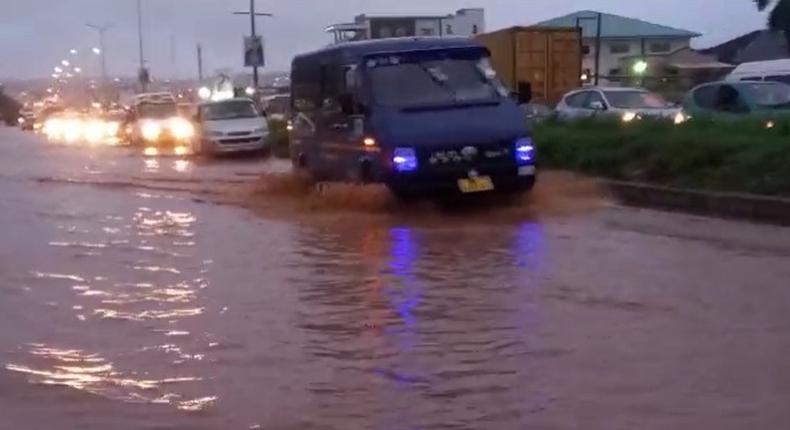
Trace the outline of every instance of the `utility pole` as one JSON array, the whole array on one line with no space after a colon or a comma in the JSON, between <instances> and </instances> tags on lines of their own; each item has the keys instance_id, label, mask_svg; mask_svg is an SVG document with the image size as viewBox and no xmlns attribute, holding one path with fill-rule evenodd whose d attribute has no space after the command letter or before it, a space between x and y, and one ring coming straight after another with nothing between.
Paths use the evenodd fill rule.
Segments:
<instances>
[{"instance_id":1,"label":"utility pole","mask_svg":"<svg viewBox=\"0 0 790 430\"><path fill-rule=\"evenodd\" d=\"M101 66L101 74L102 80L105 84L107 80L106 54L105 37L105 32L113 28L113 24L97 25L87 23L86 27L90 28L98 32L99 38L99 43Z\"/></svg>"},{"instance_id":2,"label":"utility pole","mask_svg":"<svg viewBox=\"0 0 790 430\"><path fill-rule=\"evenodd\" d=\"M139 45L139 78L142 90L142 92L146 92L148 84L148 73L145 67L143 37L142 8L142 0L137 0L138 35Z\"/></svg>"},{"instance_id":3,"label":"utility pole","mask_svg":"<svg viewBox=\"0 0 790 430\"><path fill-rule=\"evenodd\" d=\"M176 35L173 33L170 38L170 53L172 80L177 81L179 77L177 61L177 56L176 45L177 47Z\"/></svg>"},{"instance_id":4,"label":"utility pole","mask_svg":"<svg viewBox=\"0 0 790 430\"><path fill-rule=\"evenodd\" d=\"M598 11L597 16L597 21L596 44L596 48L595 67L596 71L595 80L595 85L598 86L599 84L600 71L601 49L602 23L602 13Z\"/></svg>"},{"instance_id":5,"label":"utility pole","mask_svg":"<svg viewBox=\"0 0 790 430\"><path fill-rule=\"evenodd\" d=\"M250 0L250 10L247 12L234 12L233 15L249 15L251 23L251 38L257 38L256 27L256 17L261 16L269 17L273 17L273 15L269 13L256 13L255 8L255 0ZM253 80L254 86L257 90L259 83L258 67L253 65Z\"/></svg>"},{"instance_id":6,"label":"utility pole","mask_svg":"<svg viewBox=\"0 0 790 430\"><path fill-rule=\"evenodd\" d=\"M581 23L582 20L595 20L597 24L595 42L595 64L594 62L595 72L594 85L598 86L599 84L600 69L601 49L602 25L602 13L597 13L597 15L593 17L588 17L580 16L576 18L576 27L580 29L582 34L582 41L584 38L584 28Z\"/></svg>"},{"instance_id":7,"label":"utility pole","mask_svg":"<svg viewBox=\"0 0 790 430\"><path fill-rule=\"evenodd\" d=\"M201 44L197 44L197 53L198 71L198 75L199 81L203 81L203 65L202 48Z\"/></svg>"}]
</instances>

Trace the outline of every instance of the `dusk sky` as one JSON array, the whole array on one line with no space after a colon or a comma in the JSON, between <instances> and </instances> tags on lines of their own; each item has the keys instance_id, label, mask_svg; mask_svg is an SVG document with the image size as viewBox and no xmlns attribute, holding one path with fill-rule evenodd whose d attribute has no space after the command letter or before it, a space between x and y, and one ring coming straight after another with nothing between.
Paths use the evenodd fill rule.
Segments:
<instances>
[{"instance_id":1,"label":"dusk sky","mask_svg":"<svg viewBox=\"0 0 790 430\"><path fill-rule=\"evenodd\" d=\"M333 23L350 21L359 13L386 15L405 14L447 15L462 7L485 7L488 31L514 25L524 25L583 9L614 13L699 32L705 35L692 43L696 47L705 47L765 26L765 16L755 11L753 0L400 0L290 0L272 1L258 0L259 10L274 13L275 18L260 18L266 41L269 70L287 70L292 55L324 46L330 40L322 29ZM112 75L134 76L138 61L135 0L3 0L0 12L0 77L46 77L73 47L80 51L76 59L89 74L98 74L98 58L87 54L91 47L99 45L96 33L83 25L88 22L98 24L112 23L116 27L107 34L108 68ZM240 69L243 34L249 32L249 20L230 13L236 10L247 10L248 0L143 0L146 57L155 77L191 77L196 75L195 45L203 43L206 71L211 72L219 68ZM171 38L177 47L175 65L171 59Z\"/></svg>"}]
</instances>

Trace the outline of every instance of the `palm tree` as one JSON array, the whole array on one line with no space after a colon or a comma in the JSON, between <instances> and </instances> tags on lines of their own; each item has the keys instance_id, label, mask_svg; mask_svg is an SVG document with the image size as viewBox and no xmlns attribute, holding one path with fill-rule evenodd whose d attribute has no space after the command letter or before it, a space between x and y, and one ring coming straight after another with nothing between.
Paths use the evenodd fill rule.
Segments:
<instances>
[{"instance_id":1,"label":"palm tree","mask_svg":"<svg viewBox=\"0 0 790 430\"><path fill-rule=\"evenodd\" d=\"M773 31L780 31L784 33L784 36L787 43L788 53L790 53L790 0L753 0L761 12L771 8L768 20L768 28Z\"/></svg>"}]
</instances>

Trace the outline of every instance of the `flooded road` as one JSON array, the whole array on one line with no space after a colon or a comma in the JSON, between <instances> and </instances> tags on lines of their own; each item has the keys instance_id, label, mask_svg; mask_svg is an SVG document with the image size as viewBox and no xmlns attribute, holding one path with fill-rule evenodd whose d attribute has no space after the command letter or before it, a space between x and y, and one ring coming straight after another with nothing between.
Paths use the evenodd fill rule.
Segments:
<instances>
[{"instance_id":1,"label":"flooded road","mask_svg":"<svg viewBox=\"0 0 790 430\"><path fill-rule=\"evenodd\" d=\"M601 198L592 186L563 175L549 175L530 199L489 210L453 211L421 206L400 207L379 190L342 190L316 196L285 175L288 164L257 159L212 162L170 158L144 160L127 149L52 146L31 135L0 127L0 429L596 429L790 429L790 229L619 207Z\"/></svg>"}]
</instances>

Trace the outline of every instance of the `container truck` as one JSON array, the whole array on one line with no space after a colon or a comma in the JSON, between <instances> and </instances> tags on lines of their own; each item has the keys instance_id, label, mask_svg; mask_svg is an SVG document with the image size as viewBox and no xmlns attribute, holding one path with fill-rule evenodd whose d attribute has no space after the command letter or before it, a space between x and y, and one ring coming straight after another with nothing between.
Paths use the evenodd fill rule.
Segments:
<instances>
[{"instance_id":1,"label":"container truck","mask_svg":"<svg viewBox=\"0 0 790 430\"><path fill-rule=\"evenodd\" d=\"M581 86L582 66L582 37L580 29L573 27L559 28L513 27L498 31L477 35L477 40L486 46L491 53L491 61L501 80L514 92L523 90L523 82L530 82L532 102L554 106L565 93Z\"/></svg>"}]
</instances>

